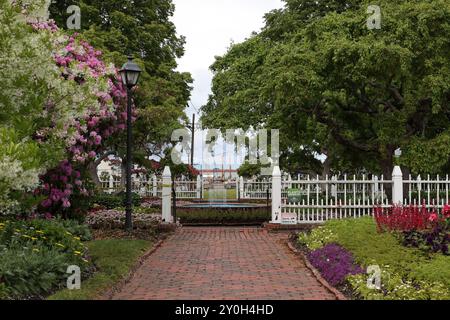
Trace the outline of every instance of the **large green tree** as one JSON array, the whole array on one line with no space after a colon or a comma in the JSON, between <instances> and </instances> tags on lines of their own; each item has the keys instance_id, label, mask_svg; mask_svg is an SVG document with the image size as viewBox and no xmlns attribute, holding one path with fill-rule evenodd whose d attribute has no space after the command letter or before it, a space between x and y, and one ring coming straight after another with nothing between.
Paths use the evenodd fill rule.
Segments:
<instances>
[{"instance_id":1,"label":"large green tree","mask_svg":"<svg viewBox=\"0 0 450 320\"><path fill-rule=\"evenodd\" d=\"M135 159L142 164L146 164L148 156L161 153L169 141L173 129L180 127L185 118L184 110L190 97L190 84L192 80L190 74L176 71L176 59L184 54L184 38L177 35L175 25L169 20L174 11L174 6L171 0L127 0L123 1L113 0L97 1L93 0L61 0L53 3L50 8L50 17L54 19L60 27L65 28L67 19L70 15L66 11L70 5L78 5L81 10L81 30L76 30L95 47L103 51L105 59L111 61L117 66L121 66L125 62L127 54L133 54L143 69L139 86L136 91L135 100L138 111L137 119L134 125ZM104 155L114 152L124 159L125 144L122 138L111 143L110 151ZM101 159L97 160L92 169L98 164Z\"/></svg>"},{"instance_id":2,"label":"large green tree","mask_svg":"<svg viewBox=\"0 0 450 320\"><path fill-rule=\"evenodd\" d=\"M328 156L324 169L365 169L391 176L395 149L403 148L402 164L413 171L432 173L442 171L449 161L450 117L449 109L450 91L449 79L450 75L450 4L443 0L424 0L378 1L382 14L381 29L369 29L366 24L369 1L326 1L288 0L284 9L272 12L266 16L266 26L259 34L255 34L244 43L233 45L224 57L219 57L212 67L214 74L212 94L204 108L203 124L210 127L230 128L251 126L280 129L281 160L287 165L308 170L317 166L316 156L321 153Z\"/></svg>"}]
</instances>

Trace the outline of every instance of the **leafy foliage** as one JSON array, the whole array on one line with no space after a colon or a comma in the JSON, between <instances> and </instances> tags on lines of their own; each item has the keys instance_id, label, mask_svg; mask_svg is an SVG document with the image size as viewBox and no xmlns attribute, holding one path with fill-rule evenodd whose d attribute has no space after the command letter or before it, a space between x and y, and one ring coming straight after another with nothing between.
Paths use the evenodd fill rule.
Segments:
<instances>
[{"instance_id":1,"label":"leafy foliage","mask_svg":"<svg viewBox=\"0 0 450 320\"><path fill-rule=\"evenodd\" d=\"M75 132L69 128L72 119L80 117L89 109L94 110L99 108L97 97L89 92L89 88L80 86L74 82L62 80L60 69L53 60L54 43L49 32L35 32L27 22L27 16L35 6L22 9L19 1L12 5L11 1L0 0L0 22L2 26L0 33L0 77L4 80L0 96L0 212L6 214L27 212L35 203L26 198L25 192L33 190L39 183L38 176L57 164L64 156L64 152L67 142L74 138ZM39 5L40 1L33 1L33 5ZM45 139L41 139L41 134L45 135ZM50 23L45 27L52 28ZM34 27L43 26L39 24Z\"/></svg>"},{"instance_id":2,"label":"leafy foliage","mask_svg":"<svg viewBox=\"0 0 450 320\"><path fill-rule=\"evenodd\" d=\"M176 71L176 59L183 55L184 38L177 35L175 26L170 18L175 10L171 0L118 1L112 0L101 1L83 0L63 0L52 3L50 7L50 15L61 28L65 28L68 15L65 10L71 5L78 5L81 9L81 30L76 30L85 39L95 47L103 51L105 60L112 62L115 66L120 66L127 60L126 56L131 53L136 56L136 61L143 70L139 83L134 96L136 105L138 109L137 119L133 126L135 151L134 160L139 163L146 165L146 157L152 154L160 154L170 140L173 129L181 127L179 120L185 118L184 109L189 99L191 78L190 74ZM125 160L125 141L123 137L119 137L108 144L109 149Z\"/></svg>"},{"instance_id":3,"label":"leafy foliage","mask_svg":"<svg viewBox=\"0 0 450 320\"><path fill-rule=\"evenodd\" d=\"M281 129L280 138L281 163L295 171L312 169L317 170L316 154L325 154L329 159L328 168L351 170L364 169L382 173L389 178L392 171L394 149L401 147L404 152L400 162L415 172L435 173L441 171L449 160L448 141L450 121L448 110L450 89L448 79L450 75L449 38L450 4L443 0L424 0L378 1L382 11L382 29L370 30L366 27L368 0L340 1L287 0L285 9L275 11L266 16L266 25L261 33L255 34L243 43L232 45L225 55L218 58L211 68L214 73L212 95L203 109L203 124L208 127L233 128L264 127L268 129ZM294 158L302 158L297 163Z\"/></svg>"},{"instance_id":4,"label":"leafy foliage","mask_svg":"<svg viewBox=\"0 0 450 320\"><path fill-rule=\"evenodd\" d=\"M0 223L0 290L6 298L34 298L47 294L56 288L62 287L67 277L66 270L69 265L78 265L83 271L87 271L90 264L87 259L87 250L80 241L91 237L89 231L73 222L64 222L41 220L32 220L28 221L8 221ZM72 234L69 230L76 232Z\"/></svg>"},{"instance_id":5,"label":"leafy foliage","mask_svg":"<svg viewBox=\"0 0 450 320\"><path fill-rule=\"evenodd\" d=\"M91 201L95 206L95 204L107 209L114 209L125 206L126 196L125 192L122 192L118 194L111 194L101 193L93 196ZM136 193L132 193L132 205L135 207L139 207L142 201L141 197Z\"/></svg>"},{"instance_id":6,"label":"leafy foliage","mask_svg":"<svg viewBox=\"0 0 450 320\"><path fill-rule=\"evenodd\" d=\"M314 229L308 234L304 233L300 233L298 239L299 244L306 246L310 250L316 250L328 244L335 242L337 238L330 229L323 227L318 227Z\"/></svg>"},{"instance_id":7,"label":"leafy foliage","mask_svg":"<svg viewBox=\"0 0 450 320\"><path fill-rule=\"evenodd\" d=\"M151 248L152 242L141 240L125 240L113 239L111 240L102 240L92 241L87 243L88 248L94 262L98 270L88 279L84 281L81 290L71 290L65 289L56 293L48 298L50 300L92 300L97 298L103 294L109 288L127 276L139 257L147 250ZM0 286L0 295L1 293L1 284Z\"/></svg>"}]
</instances>

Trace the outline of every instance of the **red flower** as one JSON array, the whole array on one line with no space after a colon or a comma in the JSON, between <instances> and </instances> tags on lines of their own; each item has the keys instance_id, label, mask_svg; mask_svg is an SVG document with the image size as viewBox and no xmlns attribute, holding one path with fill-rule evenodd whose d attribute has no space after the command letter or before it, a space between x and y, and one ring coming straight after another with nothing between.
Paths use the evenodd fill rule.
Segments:
<instances>
[{"instance_id":1,"label":"red flower","mask_svg":"<svg viewBox=\"0 0 450 320\"><path fill-rule=\"evenodd\" d=\"M444 217L446 218L450 218L450 205L448 204L447 204L443 207L443 211L442 212Z\"/></svg>"},{"instance_id":2,"label":"red flower","mask_svg":"<svg viewBox=\"0 0 450 320\"><path fill-rule=\"evenodd\" d=\"M435 213L433 213L433 215L432 213L428 219L429 221L434 222L438 220L438 215Z\"/></svg>"},{"instance_id":3,"label":"red flower","mask_svg":"<svg viewBox=\"0 0 450 320\"><path fill-rule=\"evenodd\" d=\"M377 225L379 231L400 231L423 230L428 228L430 221L430 216L434 215L438 217L436 213L428 211L425 206L420 207L411 205L406 207L400 206L395 206L387 208L376 207L374 213Z\"/></svg>"}]
</instances>

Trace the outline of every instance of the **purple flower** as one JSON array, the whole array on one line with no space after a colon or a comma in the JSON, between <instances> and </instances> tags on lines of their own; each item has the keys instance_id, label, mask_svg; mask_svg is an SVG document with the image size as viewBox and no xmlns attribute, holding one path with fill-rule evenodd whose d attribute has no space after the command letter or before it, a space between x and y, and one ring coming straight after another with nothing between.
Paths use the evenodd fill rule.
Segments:
<instances>
[{"instance_id":1,"label":"purple flower","mask_svg":"<svg viewBox=\"0 0 450 320\"><path fill-rule=\"evenodd\" d=\"M319 270L323 277L333 286L342 284L345 279L348 275L352 275L364 273L364 270L358 265L354 261L352 254L344 248L336 244L327 244L327 245L308 254L308 259L315 268Z\"/></svg>"},{"instance_id":2,"label":"purple flower","mask_svg":"<svg viewBox=\"0 0 450 320\"><path fill-rule=\"evenodd\" d=\"M71 205L70 201L68 199L64 198L63 201L63 207L65 208L69 208Z\"/></svg>"},{"instance_id":3,"label":"purple flower","mask_svg":"<svg viewBox=\"0 0 450 320\"><path fill-rule=\"evenodd\" d=\"M95 145L100 145L102 140L102 137L98 135L96 136L94 141Z\"/></svg>"},{"instance_id":4,"label":"purple flower","mask_svg":"<svg viewBox=\"0 0 450 320\"><path fill-rule=\"evenodd\" d=\"M52 204L52 203L51 199L44 199L46 200L42 201L41 205L45 208L49 208Z\"/></svg>"}]
</instances>

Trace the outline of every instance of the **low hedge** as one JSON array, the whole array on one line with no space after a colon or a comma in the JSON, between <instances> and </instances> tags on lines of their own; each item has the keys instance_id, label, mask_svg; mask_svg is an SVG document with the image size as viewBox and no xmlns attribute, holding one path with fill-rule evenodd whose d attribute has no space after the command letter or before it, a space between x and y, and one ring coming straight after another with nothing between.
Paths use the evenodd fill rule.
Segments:
<instances>
[{"instance_id":1,"label":"low hedge","mask_svg":"<svg viewBox=\"0 0 450 320\"><path fill-rule=\"evenodd\" d=\"M122 192L117 194L113 194L101 193L94 196L92 200L92 204L100 206L107 209L114 209L120 207L124 207L126 204L126 192ZM134 207L138 207L141 205L142 201L141 197L136 193L132 193L132 204Z\"/></svg>"},{"instance_id":2,"label":"low hedge","mask_svg":"<svg viewBox=\"0 0 450 320\"><path fill-rule=\"evenodd\" d=\"M234 209L232 210L208 209L177 209L176 214L182 224L230 224L237 223L258 224L271 220L271 214L268 210L264 208L265 209L239 210Z\"/></svg>"}]
</instances>

